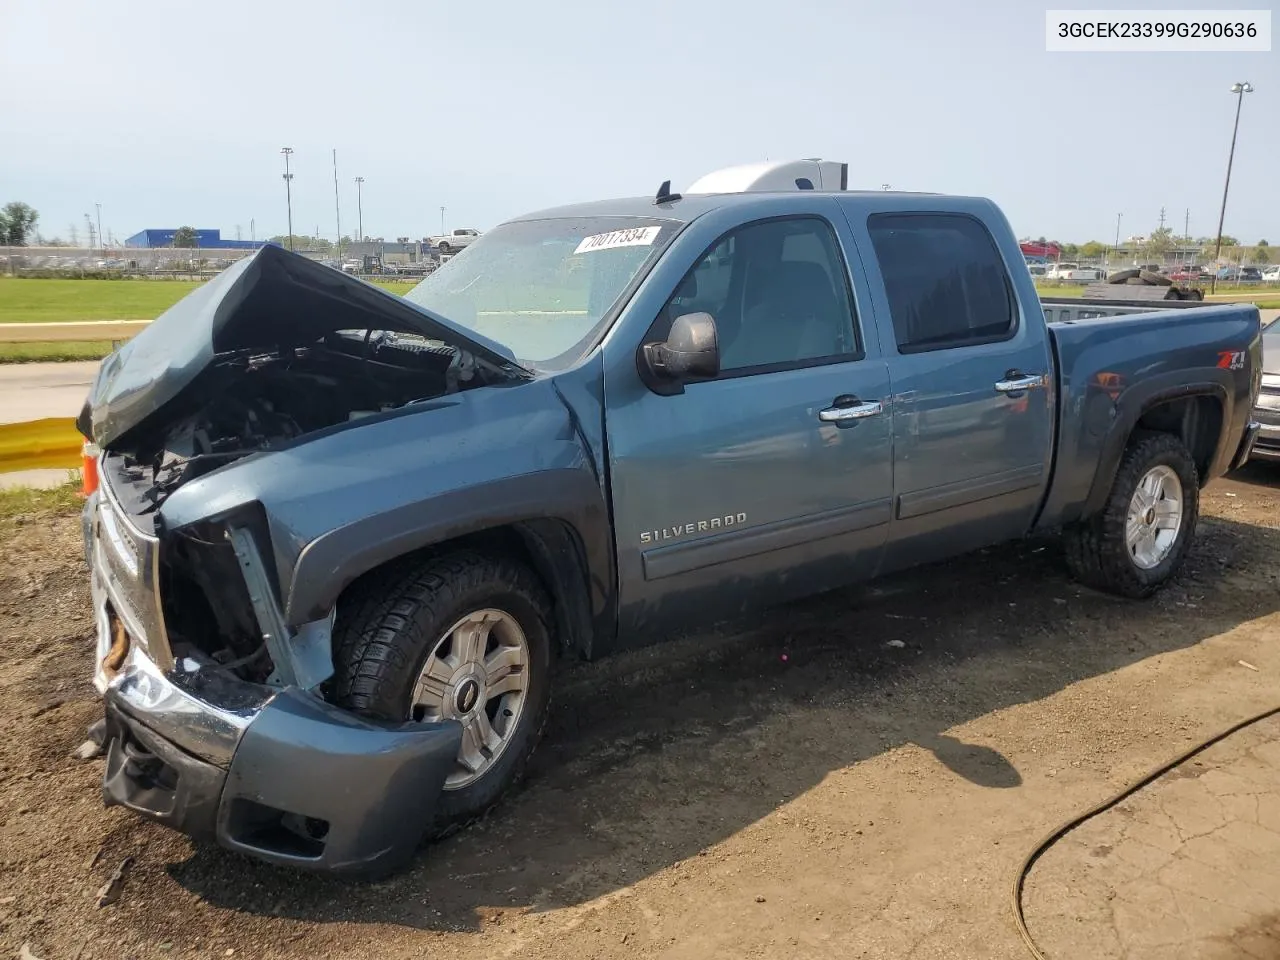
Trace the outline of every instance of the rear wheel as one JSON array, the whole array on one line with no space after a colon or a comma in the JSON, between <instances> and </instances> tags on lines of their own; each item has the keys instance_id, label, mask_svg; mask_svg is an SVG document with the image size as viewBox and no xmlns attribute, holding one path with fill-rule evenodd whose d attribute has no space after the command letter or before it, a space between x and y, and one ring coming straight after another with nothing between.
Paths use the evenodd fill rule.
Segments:
<instances>
[{"instance_id":1,"label":"rear wheel","mask_svg":"<svg viewBox=\"0 0 1280 960\"><path fill-rule=\"evenodd\" d=\"M1199 481L1195 462L1180 439L1170 434L1150 433L1137 436L1125 452L1104 509L1086 521L1074 525L1065 532L1065 555L1074 577L1093 587L1136 599L1151 595L1176 574L1189 549L1198 518Z\"/></svg>"},{"instance_id":2,"label":"rear wheel","mask_svg":"<svg viewBox=\"0 0 1280 960\"><path fill-rule=\"evenodd\" d=\"M540 737L548 710L550 687L550 604L539 580L526 567L506 558L467 551L438 557L400 571L397 577L358 584L340 606L335 631L334 702L355 712L387 720L456 721L463 727L462 744L438 801L430 835L441 836L483 815L520 777Z\"/></svg>"}]
</instances>

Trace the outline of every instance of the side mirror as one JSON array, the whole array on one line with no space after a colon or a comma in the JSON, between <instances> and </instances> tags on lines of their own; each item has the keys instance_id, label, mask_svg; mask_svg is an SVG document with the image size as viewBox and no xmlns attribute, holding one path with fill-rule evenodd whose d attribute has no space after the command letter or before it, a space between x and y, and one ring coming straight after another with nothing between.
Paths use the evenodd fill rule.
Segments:
<instances>
[{"instance_id":1,"label":"side mirror","mask_svg":"<svg viewBox=\"0 0 1280 960\"><path fill-rule=\"evenodd\" d=\"M659 392L679 392L679 385L689 378L714 377L720 372L720 362L716 324L713 317L705 312L680 315L673 321L666 342L644 344L643 351L644 364L653 380L676 386L675 390L664 390Z\"/></svg>"}]
</instances>

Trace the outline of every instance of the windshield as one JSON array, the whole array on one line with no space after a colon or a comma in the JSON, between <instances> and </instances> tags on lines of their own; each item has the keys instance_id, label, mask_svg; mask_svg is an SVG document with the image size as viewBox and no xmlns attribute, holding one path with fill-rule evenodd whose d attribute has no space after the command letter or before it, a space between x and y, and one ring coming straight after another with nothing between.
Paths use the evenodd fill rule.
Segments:
<instances>
[{"instance_id":1,"label":"windshield","mask_svg":"<svg viewBox=\"0 0 1280 960\"><path fill-rule=\"evenodd\" d=\"M574 361L596 336L597 329L632 281L661 253L680 225L675 221L626 217L590 217L511 222L489 231L421 282L405 296L409 300L508 348L524 364L548 368L563 367Z\"/></svg>"}]
</instances>

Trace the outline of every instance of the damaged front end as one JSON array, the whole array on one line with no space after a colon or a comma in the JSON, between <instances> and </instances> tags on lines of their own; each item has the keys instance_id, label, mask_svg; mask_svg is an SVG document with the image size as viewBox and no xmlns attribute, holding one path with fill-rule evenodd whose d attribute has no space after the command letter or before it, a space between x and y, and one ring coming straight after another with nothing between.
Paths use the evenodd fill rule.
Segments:
<instances>
[{"instance_id":1,"label":"damaged front end","mask_svg":"<svg viewBox=\"0 0 1280 960\"><path fill-rule=\"evenodd\" d=\"M393 868L409 856L431 820L432 806L457 753L461 730L453 723L386 723L352 715L325 701L323 684L333 672L330 637L335 611L307 623L286 623L278 538L263 507L249 495L175 522L164 507L178 489L249 458L280 457L280 470L298 469L288 452L318 437L415 412L435 399L478 387L517 383L529 377L502 348L456 329L445 320L338 272L269 246L191 295L104 363L78 424L101 447L100 488L85 507L85 534L98 634L95 685L104 696L108 755L103 798L191 834L273 862L316 869L368 873Z\"/></svg>"}]
</instances>

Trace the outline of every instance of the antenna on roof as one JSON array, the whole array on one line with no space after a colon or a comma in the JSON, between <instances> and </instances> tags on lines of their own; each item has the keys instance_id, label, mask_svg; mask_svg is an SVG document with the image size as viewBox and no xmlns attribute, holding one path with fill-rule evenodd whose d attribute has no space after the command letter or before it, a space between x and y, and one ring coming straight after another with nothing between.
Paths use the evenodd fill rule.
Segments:
<instances>
[{"instance_id":1,"label":"antenna on roof","mask_svg":"<svg viewBox=\"0 0 1280 960\"><path fill-rule=\"evenodd\" d=\"M654 203L657 204L671 203L682 199L681 194L671 192L671 181L667 180L662 183L657 192Z\"/></svg>"}]
</instances>

